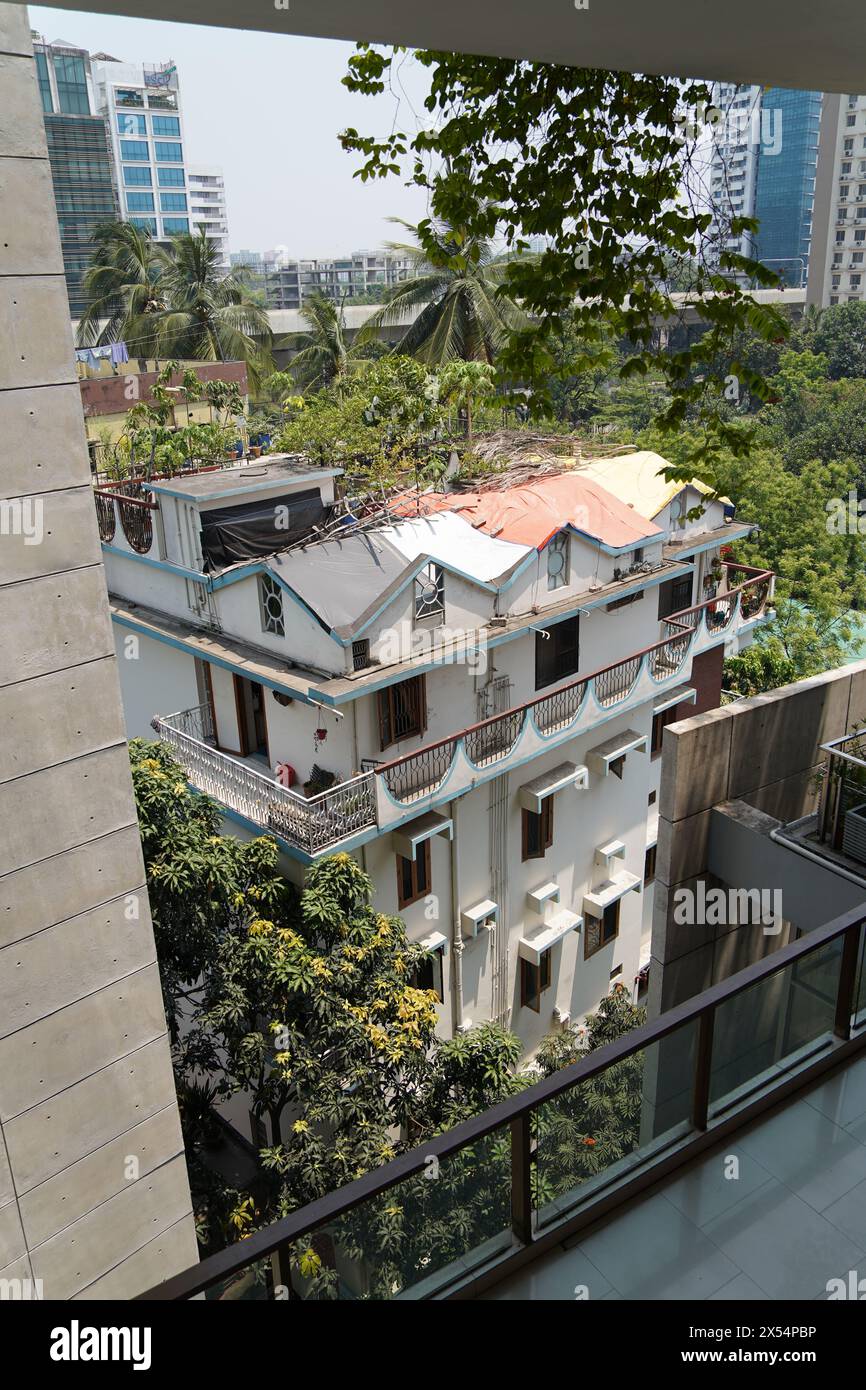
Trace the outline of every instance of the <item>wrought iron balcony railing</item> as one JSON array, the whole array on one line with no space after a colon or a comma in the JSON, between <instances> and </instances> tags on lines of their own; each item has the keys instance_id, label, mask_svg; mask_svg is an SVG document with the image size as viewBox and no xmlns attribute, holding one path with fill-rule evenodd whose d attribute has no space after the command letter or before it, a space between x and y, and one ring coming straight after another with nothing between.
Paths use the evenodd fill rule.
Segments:
<instances>
[{"instance_id":1,"label":"wrought iron balcony railing","mask_svg":"<svg viewBox=\"0 0 866 1390\"><path fill-rule=\"evenodd\" d=\"M698 636L706 632L709 646L719 633L730 629L738 612L748 621L763 613L772 590L772 572L748 570L750 577L732 590L664 619L666 635L654 645L553 691L377 767L376 772L392 801L404 805L422 801L447 788L448 792L463 790L458 768L467 784L478 771L503 763L519 752L522 757L537 753L594 725L602 714L648 697L680 675L690 654L699 648Z\"/></svg>"},{"instance_id":2,"label":"wrought iron balcony railing","mask_svg":"<svg viewBox=\"0 0 866 1390\"><path fill-rule=\"evenodd\" d=\"M212 716L206 705L152 720L159 738L169 746L194 786L253 823L272 832L311 857L336 848L342 842L376 823L376 801L372 773L365 773L308 799L241 761L223 753L207 742L214 734Z\"/></svg>"}]
</instances>

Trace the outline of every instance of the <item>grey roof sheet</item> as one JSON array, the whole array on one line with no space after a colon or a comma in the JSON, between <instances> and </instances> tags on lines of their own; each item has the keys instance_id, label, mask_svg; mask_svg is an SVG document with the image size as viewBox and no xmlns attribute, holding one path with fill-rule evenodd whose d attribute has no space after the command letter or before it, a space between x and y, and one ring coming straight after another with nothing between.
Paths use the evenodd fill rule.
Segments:
<instances>
[{"instance_id":1,"label":"grey roof sheet","mask_svg":"<svg viewBox=\"0 0 866 1390\"><path fill-rule=\"evenodd\" d=\"M326 626L342 637L350 636L399 584L407 572L416 568L388 541L379 534L371 532L316 543L307 548L282 552L266 557L265 565L292 589Z\"/></svg>"}]
</instances>

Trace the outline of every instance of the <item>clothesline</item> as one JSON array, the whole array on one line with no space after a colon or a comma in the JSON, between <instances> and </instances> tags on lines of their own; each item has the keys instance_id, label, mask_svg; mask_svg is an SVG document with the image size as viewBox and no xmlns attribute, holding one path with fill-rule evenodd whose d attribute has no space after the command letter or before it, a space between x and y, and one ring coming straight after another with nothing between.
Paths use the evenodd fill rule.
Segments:
<instances>
[{"instance_id":1,"label":"clothesline","mask_svg":"<svg viewBox=\"0 0 866 1390\"><path fill-rule=\"evenodd\" d=\"M96 367L100 361L110 360L114 367L130 361L125 341L120 341L108 345L76 349L76 359L90 366Z\"/></svg>"}]
</instances>

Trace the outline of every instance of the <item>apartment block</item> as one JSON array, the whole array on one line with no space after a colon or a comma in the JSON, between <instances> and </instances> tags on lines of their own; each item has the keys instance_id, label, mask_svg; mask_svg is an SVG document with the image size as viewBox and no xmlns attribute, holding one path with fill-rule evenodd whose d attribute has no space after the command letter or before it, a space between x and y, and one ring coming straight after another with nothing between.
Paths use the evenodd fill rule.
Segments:
<instances>
[{"instance_id":1,"label":"apartment block","mask_svg":"<svg viewBox=\"0 0 866 1390\"><path fill-rule=\"evenodd\" d=\"M649 957L662 731L680 712L719 704L723 653L745 647L769 611L773 576L733 565L725 548L751 528L695 487L664 483L659 456L638 452L509 488L405 495L363 522L342 490L341 471L289 456L143 485L137 496L106 486L96 494L129 734L167 741L195 784L221 802L232 834L276 836L286 876L300 885L311 862L339 850L354 853L375 883L377 907L405 920L410 937L430 952L423 983L440 997L440 1031L447 1036L494 1017L520 1033L529 1054L551 1029L587 1014L617 981L635 993Z\"/></svg>"},{"instance_id":2,"label":"apartment block","mask_svg":"<svg viewBox=\"0 0 866 1390\"><path fill-rule=\"evenodd\" d=\"M866 249L866 97L855 94L826 96L823 105L814 214L814 248L807 289L807 302L822 306L862 301L864 289L864 253Z\"/></svg>"}]
</instances>

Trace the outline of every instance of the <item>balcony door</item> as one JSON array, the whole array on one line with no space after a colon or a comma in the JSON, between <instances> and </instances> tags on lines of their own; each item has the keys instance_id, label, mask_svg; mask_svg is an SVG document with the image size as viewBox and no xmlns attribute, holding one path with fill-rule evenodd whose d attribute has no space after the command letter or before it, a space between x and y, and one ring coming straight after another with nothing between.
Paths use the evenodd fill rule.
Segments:
<instances>
[{"instance_id":1,"label":"balcony door","mask_svg":"<svg viewBox=\"0 0 866 1390\"><path fill-rule=\"evenodd\" d=\"M270 766L267 723L265 707L265 691L262 685L247 678L234 674L234 681L240 751L242 756L261 756Z\"/></svg>"}]
</instances>

